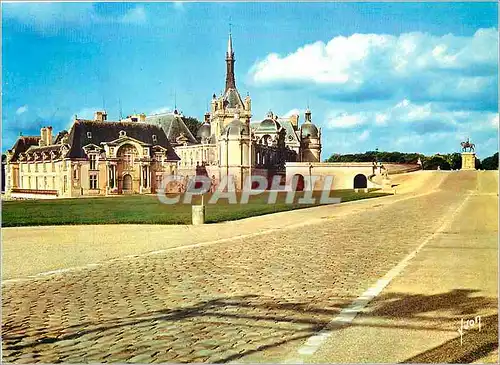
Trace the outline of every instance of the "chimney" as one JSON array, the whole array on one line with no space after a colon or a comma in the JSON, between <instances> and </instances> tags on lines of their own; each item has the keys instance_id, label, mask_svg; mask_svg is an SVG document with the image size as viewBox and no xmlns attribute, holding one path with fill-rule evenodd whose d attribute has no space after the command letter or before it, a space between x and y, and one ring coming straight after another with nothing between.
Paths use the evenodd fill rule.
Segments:
<instances>
[{"instance_id":1,"label":"chimney","mask_svg":"<svg viewBox=\"0 0 500 365\"><path fill-rule=\"evenodd\" d=\"M52 145L52 130L53 130L52 126L48 126L46 129L46 145Z\"/></svg>"},{"instance_id":2,"label":"chimney","mask_svg":"<svg viewBox=\"0 0 500 365\"><path fill-rule=\"evenodd\" d=\"M96 111L94 115L94 120L97 121L102 122L107 120L107 113L104 111Z\"/></svg>"},{"instance_id":3,"label":"chimney","mask_svg":"<svg viewBox=\"0 0 500 365\"><path fill-rule=\"evenodd\" d=\"M46 146L46 141L47 129L46 127L42 127L40 131L40 137L41 137L39 141L39 146Z\"/></svg>"}]
</instances>

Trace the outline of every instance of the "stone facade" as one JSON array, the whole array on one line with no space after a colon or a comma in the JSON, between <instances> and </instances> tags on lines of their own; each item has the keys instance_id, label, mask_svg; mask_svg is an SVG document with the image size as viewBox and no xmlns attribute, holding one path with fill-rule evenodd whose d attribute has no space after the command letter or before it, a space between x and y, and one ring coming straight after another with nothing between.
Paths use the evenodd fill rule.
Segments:
<instances>
[{"instance_id":1,"label":"stone facade","mask_svg":"<svg viewBox=\"0 0 500 365\"><path fill-rule=\"evenodd\" d=\"M20 137L14 146L7 154L6 185L7 192L14 197L26 198L35 197L44 198L57 197L68 198L72 197L143 193L151 193L160 187L164 174L177 174L178 157L162 129L157 126L125 121L115 122L106 122L106 113L97 112L94 120L75 119L70 131L62 131L53 140L51 127L42 127L40 136Z\"/></svg>"},{"instance_id":2,"label":"stone facade","mask_svg":"<svg viewBox=\"0 0 500 365\"><path fill-rule=\"evenodd\" d=\"M462 161L462 165L461 169L464 170L476 170L476 164L475 166L476 157L475 152L463 152L461 153Z\"/></svg>"},{"instance_id":3,"label":"stone facade","mask_svg":"<svg viewBox=\"0 0 500 365\"><path fill-rule=\"evenodd\" d=\"M124 194L152 194L160 189L165 174L179 176L186 183L188 177L201 174L208 176L218 184L223 177L233 176L236 189L242 189L245 179L252 175L266 176L270 184L274 175L286 176L286 162L299 162L316 163L321 161L321 130L313 124L310 110L305 111L305 122L299 126L299 115L281 118L269 112L263 120L252 123L252 103L249 95L242 99L236 86L234 71L235 60L231 35L229 35L226 57L226 80L225 91L218 97L214 94L203 124L194 136L184 123L182 115L177 112L147 116L143 114L130 116L117 122L108 121L106 111L97 111L93 120L75 119L69 132L63 130L53 139L51 126L42 128L40 136L20 137L12 149L7 153L6 172L6 191L14 197L73 197ZM186 187L185 183L167 185L167 191L179 191Z\"/></svg>"},{"instance_id":4,"label":"stone facade","mask_svg":"<svg viewBox=\"0 0 500 365\"><path fill-rule=\"evenodd\" d=\"M252 103L249 95L242 99L236 85L234 70L235 60L231 34L229 36L226 57L226 76L225 91L218 96L213 93L209 111L205 115L204 122L194 138L183 124L182 117L176 112L162 115L147 117L145 123L153 123L162 127L181 159L178 169L180 176L193 176L202 169L209 176L219 182L224 176L233 176L236 188L241 190L243 182L249 175L261 175L269 178L269 183L275 174L285 175L285 163L290 161L321 162L321 130L313 124L310 110L305 111L305 123L299 126L299 114L280 119L271 110L263 120L251 123L252 113Z\"/></svg>"}]
</instances>

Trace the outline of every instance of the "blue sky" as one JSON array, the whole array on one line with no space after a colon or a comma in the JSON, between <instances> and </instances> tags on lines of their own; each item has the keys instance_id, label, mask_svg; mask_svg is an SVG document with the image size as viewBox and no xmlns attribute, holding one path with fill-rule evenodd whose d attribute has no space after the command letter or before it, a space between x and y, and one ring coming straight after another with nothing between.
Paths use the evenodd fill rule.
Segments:
<instances>
[{"instance_id":1,"label":"blue sky","mask_svg":"<svg viewBox=\"0 0 500 365\"><path fill-rule=\"evenodd\" d=\"M476 143L479 157L484 158L498 150L498 3L487 3L30 3L4 3L2 14L2 152L11 147L19 134L37 135L41 126L52 125L56 131L69 128L73 116L89 117L104 105L110 119L118 119L120 99L124 116L138 111L148 114L173 108L176 98L178 110L202 120L212 94L222 92L225 79L225 50L227 43L228 25L231 20L236 62L236 80L238 89L243 96L248 92L252 98L253 120L263 119L269 109L281 116L296 112L302 114L309 104L314 121L323 131L323 159L334 153L361 152L375 150L433 153L447 153L459 150L459 142L468 136Z\"/></svg>"}]
</instances>

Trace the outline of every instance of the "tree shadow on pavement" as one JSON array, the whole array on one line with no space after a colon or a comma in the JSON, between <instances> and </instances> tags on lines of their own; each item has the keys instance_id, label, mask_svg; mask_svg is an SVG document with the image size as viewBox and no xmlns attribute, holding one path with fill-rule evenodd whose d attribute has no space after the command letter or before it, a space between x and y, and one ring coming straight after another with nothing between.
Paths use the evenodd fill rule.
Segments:
<instances>
[{"instance_id":1,"label":"tree shadow on pavement","mask_svg":"<svg viewBox=\"0 0 500 365\"><path fill-rule=\"evenodd\" d=\"M454 289L446 293L432 294L434 295L395 293L388 293L379 297L376 302L380 302L373 311L369 312L371 316L398 317L410 318L424 313L433 312L439 310L448 310L454 315L466 315L479 314L486 309L497 308L497 299L480 296L471 296L476 293L480 290L466 289Z\"/></svg>"},{"instance_id":2,"label":"tree shadow on pavement","mask_svg":"<svg viewBox=\"0 0 500 365\"><path fill-rule=\"evenodd\" d=\"M29 337L21 335L17 324L7 323L2 327L3 349L9 354L6 360L15 362L17 356L35 351L41 344L46 352L49 345L57 348L57 353L71 351L76 341L88 342L89 351L96 340L106 336L115 341L121 341L134 348L134 352L151 351L155 354L154 361L169 362L214 362L221 363L238 360L248 355L305 339L323 329L344 308L353 302L354 297L334 298L303 298L295 300L255 295L241 295L216 298L189 306L145 312L139 314L92 321L85 321L69 326L55 326L49 329L43 327L31 329ZM408 329L446 331L457 323L457 316L474 316L496 307L498 300L476 295L478 290L466 289L456 289L448 292L432 295L397 293L387 293L376 298L370 306L371 311L363 314L364 318L376 318L395 319L397 323L368 323L355 320L350 326L372 327L376 326ZM492 340L499 337L497 328L489 324L489 329L479 334L469 333L463 339L470 344L466 353L455 352L453 360L474 358L494 349ZM407 362L422 362L426 359L441 359L449 347L456 346L455 339L446 344L418 356ZM136 342L148 343L142 336L161 333L157 339L158 351L148 349L140 350ZM106 353L105 362L125 362L128 358L115 358L109 348L103 347L102 352ZM178 343L188 350L181 357L171 343ZM437 315L435 327L426 326L422 321L434 320ZM210 353L198 347L207 345ZM494 317L488 317L488 323L493 323ZM425 316L433 311L433 317ZM213 344L205 344L209 339Z\"/></svg>"},{"instance_id":3,"label":"tree shadow on pavement","mask_svg":"<svg viewBox=\"0 0 500 365\"><path fill-rule=\"evenodd\" d=\"M450 340L432 349L407 359L402 363L470 363L478 360L486 356L498 348L498 314L480 318L483 326L479 332L478 327L471 329L463 335L462 344L459 337Z\"/></svg>"}]
</instances>

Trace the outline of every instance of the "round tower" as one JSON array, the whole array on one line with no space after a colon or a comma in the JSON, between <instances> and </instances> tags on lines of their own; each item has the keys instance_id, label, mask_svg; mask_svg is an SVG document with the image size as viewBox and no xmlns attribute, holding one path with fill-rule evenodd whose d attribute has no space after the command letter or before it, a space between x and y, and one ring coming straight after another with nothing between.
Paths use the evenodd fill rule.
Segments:
<instances>
[{"instance_id":1,"label":"round tower","mask_svg":"<svg viewBox=\"0 0 500 365\"><path fill-rule=\"evenodd\" d=\"M312 122L311 116L311 112L308 108L305 113L305 121L302 125L300 129L300 143L301 145L300 150L301 162L321 162L321 129L318 129Z\"/></svg>"}]
</instances>

